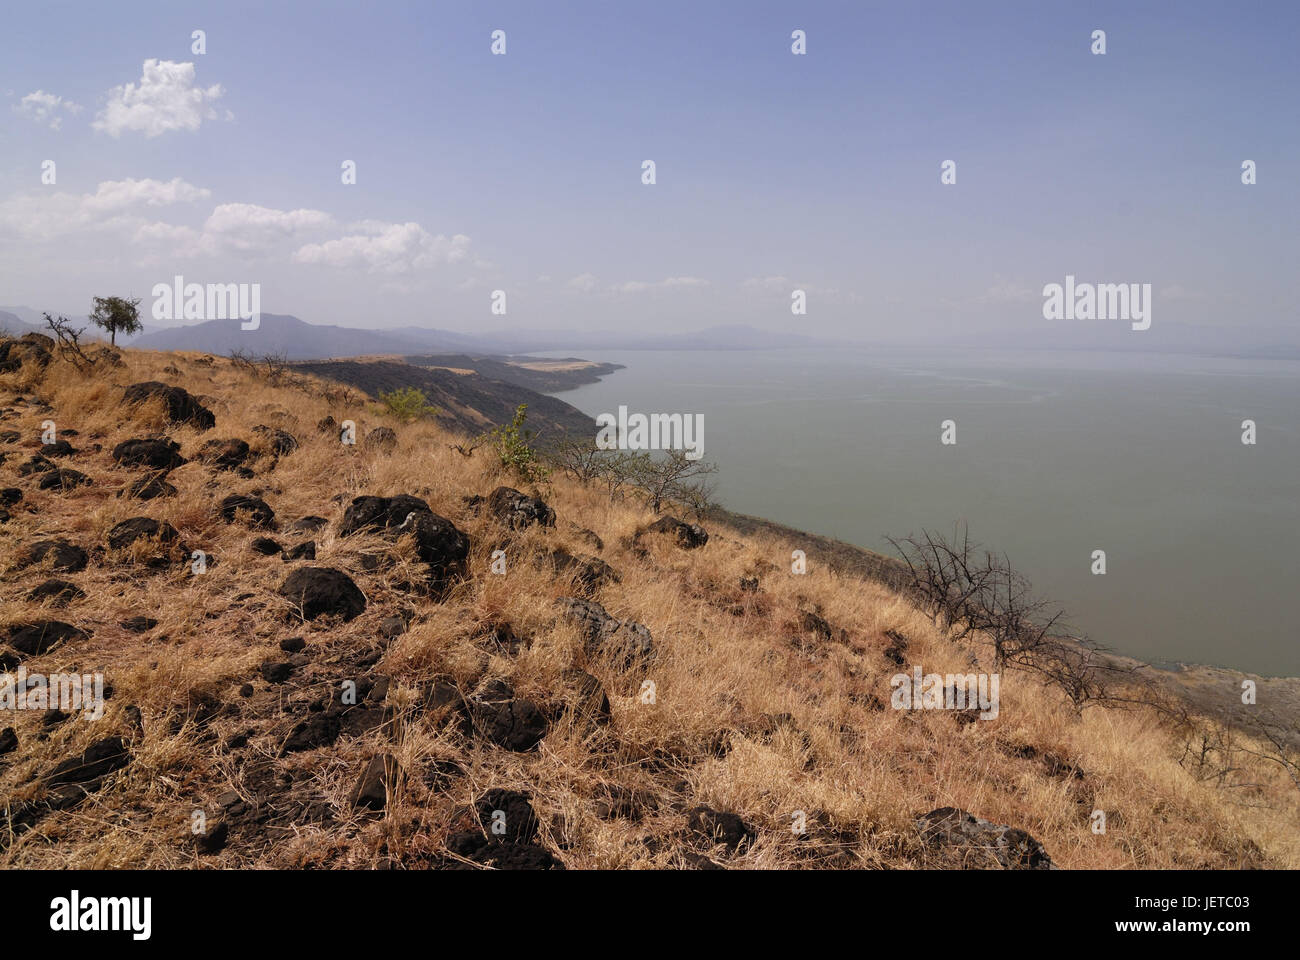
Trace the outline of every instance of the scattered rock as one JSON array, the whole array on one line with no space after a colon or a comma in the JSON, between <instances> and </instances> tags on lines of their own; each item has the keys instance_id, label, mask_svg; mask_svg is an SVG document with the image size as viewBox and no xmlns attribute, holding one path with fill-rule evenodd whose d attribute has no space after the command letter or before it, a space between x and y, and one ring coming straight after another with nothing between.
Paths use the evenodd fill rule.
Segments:
<instances>
[{"instance_id":1,"label":"scattered rock","mask_svg":"<svg viewBox=\"0 0 1300 960\"><path fill-rule=\"evenodd\" d=\"M47 443L42 443L42 453L46 456L58 456L56 457L71 456L77 452L68 441L62 439Z\"/></svg>"},{"instance_id":2,"label":"scattered rock","mask_svg":"<svg viewBox=\"0 0 1300 960\"><path fill-rule=\"evenodd\" d=\"M22 500L22 493L21 489L14 487L0 489L0 505L5 507L12 506L18 503Z\"/></svg>"},{"instance_id":3,"label":"scattered rock","mask_svg":"<svg viewBox=\"0 0 1300 960\"><path fill-rule=\"evenodd\" d=\"M154 628L158 625L159 621L145 616L135 616L119 623L119 626L123 629L133 633L143 633Z\"/></svg>"},{"instance_id":4,"label":"scattered rock","mask_svg":"<svg viewBox=\"0 0 1300 960\"><path fill-rule=\"evenodd\" d=\"M307 560L311 561L316 559L316 545L314 541L306 541L289 549L284 555L284 559L288 561Z\"/></svg>"},{"instance_id":5,"label":"scattered rock","mask_svg":"<svg viewBox=\"0 0 1300 960\"><path fill-rule=\"evenodd\" d=\"M276 540L266 537L258 537L253 540L251 544L251 549L257 553L267 556L283 554L283 547Z\"/></svg>"},{"instance_id":6,"label":"scattered rock","mask_svg":"<svg viewBox=\"0 0 1300 960\"><path fill-rule=\"evenodd\" d=\"M288 680L293 670L293 665L288 662L267 661L260 666L260 673L263 679L269 684L281 684Z\"/></svg>"},{"instance_id":7,"label":"scattered rock","mask_svg":"<svg viewBox=\"0 0 1300 960\"><path fill-rule=\"evenodd\" d=\"M195 843L200 853L210 855L220 852L227 844L229 837L229 826L226 822L222 821L215 824L208 830L195 836Z\"/></svg>"},{"instance_id":8,"label":"scattered rock","mask_svg":"<svg viewBox=\"0 0 1300 960\"><path fill-rule=\"evenodd\" d=\"M110 531L107 538L108 547L113 550L125 550L140 539L158 540L160 544L173 543L180 536L170 524L147 517L141 516L128 519L117 524Z\"/></svg>"},{"instance_id":9,"label":"scattered rock","mask_svg":"<svg viewBox=\"0 0 1300 960\"><path fill-rule=\"evenodd\" d=\"M293 570L280 588L280 594L300 608L302 619L313 620L322 615L337 615L349 621L365 610L366 602L364 595L348 575L336 569L319 567L304 567Z\"/></svg>"},{"instance_id":10,"label":"scattered rock","mask_svg":"<svg viewBox=\"0 0 1300 960\"><path fill-rule=\"evenodd\" d=\"M664 516L647 527L645 532L666 535L672 537L679 547L686 549L693 549L701 547L708 543L709 534L699 524L689 524L671 516Z\"/></svg>"},{"instance_id":11,"label":"scattered rock","mask_svg":"<svg viewBox=\"0 0 1300 960\"><path fill-rule=\"evenodd\" d=\"M477 816L485 831L500 841L514 843L529 843L535 839L538 831L539 821L527 794L517 791L493 787L482 795L475 805Z\"/></svg>"},{"instance_id":12,"label":"scattered rock","mask_svg":"<svg viewBox=\"0 0 1300 960\"><path fill-rule=\"evenodd\" d=\"M555 511L539 498L531 497L513 488L500 486L487 496L486 503L490 515L499 522L514 530L520 530L532 525L555 526Z\"/></svg>"},{"instance_id":13,"label":"scattered rock","mask_svg":"<svg viewBox=\"0 0 1300 960\"><path fill-rule=\"evenodd\" d=\"M302 651L306 645L305 640L301 637L290 637L281 641L279 645L281 650L287 653L293 654Z\"/></svg>"},{"instance_id":14,"label":"scattered rock","mask_svg":"<svg viewBox=\"0 0 1300 960\"><path fill-rule=\"evenodd\" d=\"M271 507L258 497L247 495L232 494L223 500L220 509L220 515L227 523L234 523L241 513L247 514L249 526L261 528L275 529L274 512Z\"/></svg>"},{"instance_id":15,"label":"scattered rock","mask_svg":"<svg viewBox=\"0 0 1300 960\"><path fill-rule=\"evenodd\" d=\"M500 870L563 870L565 866L544 848L534 843L509 843L486 838L480 831L461 831L449 835L446 842L448 851L471 861Z\"/></svg>"},{"instance_id":16,"label":"scattered rock","mask_svg":"<svg viewBox=\"0 0 1300 960\"><path fill-rule=\"evenodd\" d=\"M250 447L246 441L236 438L221 439L213 439L205 442L198 457L201 461L218 469L234 471L245 465L250 453Z\"/></svg>"},{"instance_id":17,"label":"scattered rock","mask_svg":"<svg viewBox=\"0 0 1300 960\"><path fill-rule=\"evenodd\" d=\"M59 468L45 473L38 482L38 488L42 490L54 490L65 491L94 483L90 477L79 471L66 468Z\"/></svg>"},{"instance_id":18,"label":"scattered rock","mask_svg":"<svg viewBox=\"0 0 1300 960\"><path fill-rule=\"evenodd\" d=\"M278 456L284 456L294 451L299 445L298 440L291 434L281 429L263 425L253 426L253 430L266 436L268 440L273 453Z\"/></svg>"},{"instance_id":19,"label":"scattered rock","mask_svg":"<svg viewBox=\"0 0 1300 960\"><path fill-rule=\"evenodd\" d=\"M15 650L27 656L42 655L63 642L89 638L88 633L69 624L58 621L47 620L28 623L12 624L7 629L7 643Z\"/></svg>"},{"instance_id":20,"label":"scattered rock","mask_svg":"<svg viewBox=\"0 0 1300 960\"><path fill-rule=\"evenodd\" d=\"M389 789L397 785L402 777L401 771L395 758L387 753L373 757L363 771L349 798L349 802L352 807L380 811L386 806Z\"/></svg>"},{"instance_id":21,"label":"scattered rock","mask_svg":"<svg viewBox=\"0 0 1300 960\"><path fill-rule=\"evenodd\" d=\"M526 752L536 747L547 731L547 719L533 702L521 698L499 699L476 699L471 704L471 709L475 730L496 745L515 752Z\"/></svg>"},{"instance_id":22,"label":"scattered rock","mask_svg":"<svg viewBox=\"0 0 1300 960\"><path fill-rule=\"evenodd\" d=\"M34 474L50 472L57 469L56 464L44 457L39 455L34 455L26 461L18 466L17 471L20 476L29 476Z\"/></svg>"},{"instance_id":23,"label":"scattered rock","mask_svg":"<svg viewBox=\"0 0 1300 960\"><path fill-rule=\"evenodd\" d=\"M961 867L1001 867L1011 869L1055 869L1055 865L1039 842L1023 830L993 823L956 808L944 806L917 818L916 825L922 839L933 848L937 848L950 863Z\"/></svg>"},{"instance_id":24,"label":"scattered rock","mask_svg":"<svg viewBox=\"0 0 1300 960\"><path fill-rule=\"evenodd\" d=\"M215 426L215 416L211 411L204 407L183 388L168 385L155 381L149 381L130 385L125 389L124 402L131 404L140 403L156 398L162 399L166 407L168 419L172 422L189 424L201 430L209 429Z\"/></svg>"},{"instance_id":25,"label":"scattered rock","mask_svg":"<svg viewBox=\"0 0 1300 960\"><path fill-rule=\"evenodd\" d=\"M156 470L170 470L187 463L186 459L179 454L179 444L165 437L131 439L118 444L112 452L114 461L124 466L146 466Z\"/></svg>"},{"instance_id":26,"label":"scattered rock","mask_svg":"<svg viewBox=\"0 0 1300 960\"><path fill-rule=\"evenodd\" d=\"M554 602L561 607L561 615L576 623L584 638L586 649L589 655L607 655L625 670L653 658L654 650L651 634L644 625L628 620L619 620L612 617L597 602L573 597L560 597Z\"/></svg>"},{"instance_id":27,"label":"scattered rock","mask_svg":"<svg viewBox=\"0 0 1300 960\"><path fill-rule=\"evenodd\" d=\"M127 765L131 759L125 743L121 737L109 737L96 742L79 755L62 762L47 776L46 780L47 786L69 785L73 784L96 788L107 775Z\"/></svg>"},{"instance_id":28,"label":"scattered rock","mask_svg":"<svg viewBox=\"0 0 1300 960\"><path fill-rule=\"evenodd\" d=\"M711 844L720 843L733 853L743 844L752 845L757 832L737 814L718 811L704 805L696 807L689 811L688 828L695 836Z\"/></svg>"},{"instance_id":29,"label":"scattered rock","mask_svg":"<svg viewBox=\"0 0 1300 960\"><path fill-rule=\"evenodd\" d=\"M437 587L465 574L470 543L468 537L450 521L432 512L424 500L410 495L401 495L393 497L362 496L354 499L345 512L339 532L344 537L365 530L383 531L394 539L408 535L414 539L418 556L429 568L431 580Z\"/></svg>"},{"instance_id":30,"label":"scattered rock","mask_svg":"<svg viewBox=\"0 0 1300 960\"><path fill-rule=\"evenodd\" d=\"M368 432L364 439L364 444L367 449L377 450L384 453L391 453L397 447L397 434L389 427L379 427Z\"/></svg>"},{"instance_id":31,"label":"scattered rock","mask_svg":"<svg viewBox=\"0 0 1300 960\"><path fill-rule=\"evenodd\" d=\"M84 598L86 594L72 582L55 578L49 578L28 592L27 599L34 602L40 602L49 601L57 606L63 606L72 601Z\"/></svg>"},{"instance_id":32,"label":"scattered rock","mask_svg":"<svg viewBox=\"0 0 1300 960\"><path fill-rule=\"evenodd\" d=\"M177 488L164 479L165 473L155 473L134 481L126 491L129 498L147 501L157 498L175 496L177 492Z\"/></svg>"},{"instance_id":33,"label":"scattered rock","mask_svg":"<svg viewBox=\"0 0 1300 960\"><path fill-rule=\"evenodd\" d=\"M88 561L88 556L85 550L63 539L36 541L20 554L19 567L25 567L41 563L48 557L52 558L52 569L57 572L76 573L86 568Z\"/></svg>"}]
</instances>

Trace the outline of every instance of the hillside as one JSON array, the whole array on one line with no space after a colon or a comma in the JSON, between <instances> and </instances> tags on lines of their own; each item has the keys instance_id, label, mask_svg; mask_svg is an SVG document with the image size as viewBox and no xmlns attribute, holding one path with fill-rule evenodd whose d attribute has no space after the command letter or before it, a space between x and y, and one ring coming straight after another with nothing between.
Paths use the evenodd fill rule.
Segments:
<instances>
[{"instance_id":1,"label":"hillside","mask_svg":"<svg viewBox=\"0 0 1300 960\"><path fill-rule=\"evenodd\" d=\"M706 530L659 521L633 498L616 500L561 476L528 489L482 449L469 458L449 449L460 421L402 424L314 378L279 386L226 360L194 354L92 348L93 365L75 365L36 339L0 342L1 662L12 674L103 673L105 704L101 719L27 709L0 714L0 866L13 867L561 868L1300 867L1297 790L1277 764L1239 752L1243 786L1227 789L1187 757L1201 729L1140 706L1076 709L1059 689L1022 670L1003 671L998 717L978 720L968 711L891 709L891 677L917 669L947 675L987 669L979 649L953 642L903 594L878 580L831 570L812 543L755 522L705 521ZM455 408L457 373L426 372ZM792 550L808 552L807 574L791 574ZM340 443L339 423L356 422L356 444ZM1089 828L1104 810L1105 833Z\"/></svg>"},{"instance_id":2,"label":"hillside","mask_svg":"<svg viewBox=\"0 0 1300 960\"><path fill-rule=\"evenodd\" d=\"M429 403L439 408L439 422L451 430L470 435L478 434L497 424L509 421L519 403L527 404L530 427L543 439L567 433L583 436L590 431L592 420L568 404L515 383L487 377L469 370L419 366L395 360L335 360L295 363L292 370L352 386L373 398L398 389L413 387L422 391Z\"/></svg>"}]
</instances>

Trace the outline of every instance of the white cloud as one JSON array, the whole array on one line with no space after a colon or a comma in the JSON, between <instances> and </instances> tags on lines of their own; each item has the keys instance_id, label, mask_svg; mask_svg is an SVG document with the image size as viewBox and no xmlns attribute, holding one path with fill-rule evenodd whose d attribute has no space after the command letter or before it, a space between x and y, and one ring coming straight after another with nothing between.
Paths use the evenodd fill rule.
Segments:
<instances>
[{"instance_id":1,"label":"white cloud","mask_svg":"<svg viewBox=\"0 0 1300 960\"><path fill-rule=\"evenodd\" d=\"M616 293L637 293L657 289L675 289L699 287L708 285L709 281L695 277L684 276L682 277L670 277L658 282L634 281L628 281L615 285L611 289Z\"/></svg>"},{"instance_id":2,"label":"white cloud","mask_svg":"<svg viewBox=\"0 0 1300 960\"><path fill-rule=\"evenodd\" d=\"M567 282L567 286L585 293L589 293L595 290L598 285L597 277L590 273L583 273L571 279Z\"/></svg>"},{"instance_id":3,"label":"white cloud","mask_svg":"<svg viewBox=\"0 0 1300 960\"><path fill-rule=\"evenodd\" d=\"M76 114L82 110L80 106L55 94L38 90L24 96L18 105L12 107L15 112L43 125L48 125L50 129L59 130L63 119L61 112Z\"/></svg>"},{"instance_id":4,"label":"white cloud","mask_svg":"<svg viewBox=\"0 0 1300 960\"><path fill-rule=\"evenodd\" d=\"M204 239L216 249L245 253L257 253L280 241L299 238L303 233L325 229L333 225L333 218L323 211L307 209L283 211L245 203L231 203L217 206L202 228Z\"/></svg>"},{"instance_id":5,"label":"white cloud","mask_svg":"<svg viewBox=\"0 0 1300 960\"><path fill-rule=\"evenodd\" d=\"M16 195L0 203L0 234L33 241L47 241L81 232L140 227L146 208L198 201L208 197L211 192L175 178L167 182L149 179L101 182L94 193L81 195L63 192Z\"/></svg>"},{"instance_id":6,"label":"white cloud","mask_svg":"<svg viewBox=\"0 0 1300 960\"><path fill-rule=\"evenodd\" d=\"M364 221L351 226L357 232L337 239L303 246L292 257L297 263L326 265L338 268L365 268L369 273L398 274L427 270L442 264L455 264L467 259L470 239L461 233L450 237L430 234L417 223L394 224L377 221Z\"/></svg>"},{"instance_id":7,"label":"white cloud","mask_svg":"<svg viewBox=\"0 0 1300 960\"><path fill-rule=\"evenodd\" d=\"M771 293L788 291L794 288L786 276L770 276L761 278L750 278L744 281L742 287L756 289Z\"/></svg>"},{"instance_id":8,"label":"white cloud","mask_svg":"<svg viewBox=\"0 0 1300 960\"><path fill-rule=\"evenodd\" d=\"M223 88L218 84L205 88L195 86L195 64L149 59L144 62L140 82L121 85L109 91L107 103L91 126L116 138L129 131L142 132L148 139L173 130L197 131L204 119L215 119L219 116L212 104L223 95ZM226 110L227 120L233 116Z\"/></svg>"},{"instance_id":9,"label":"white cloud","mask_svg":"<svg viewBox=\"0 0 1300 960\"><path fill-rule=\"evenodd\" d=\"M1041 299L1041 293L1022 283L1015 281L1007 281L995 275L994 280L994 285L988 288L983 295L976 298L976 302L983 303L1028 303Z\"/></svg>"}]
</instances>

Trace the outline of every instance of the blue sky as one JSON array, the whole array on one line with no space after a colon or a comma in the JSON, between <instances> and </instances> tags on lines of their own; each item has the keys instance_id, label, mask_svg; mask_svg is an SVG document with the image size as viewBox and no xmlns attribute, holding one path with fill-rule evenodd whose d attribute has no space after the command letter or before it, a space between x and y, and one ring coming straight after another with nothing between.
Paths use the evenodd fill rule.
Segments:
<instances>
[{"instance_id":1,"label":"blue sky","mask_svg":"<svg viewBox=\"0 0 1300 960\"><path fill-rule=\"evenodd\" d=\"M512 326L684 330L731 322L853 338L927 340L986 331L1016 342L1042 329L1042 286L1073 274L1084 281L1152 283L1156 324L1215 324L1264 340L1295 329L1299 77L1295 53L1300 7L1293 3L656 3L53 3L8 5L0 55L0 302L84 314L95 293L145 296L158 281L260 282L263 310L356 326L421 325L468 331ZM808 290L808 316L790 316L790 290ZM508 316L490 315L491 290L507 291ZM1092 30L1106 30L1107 55L1090 54ZM1242 160L1257 162L1258 184L1240 184ZM791 55L793 29L806 30L808 54ZM506 31L507 55L490 54L490 33ZM957 162L957 184L940 184L940 163ZM342 161L357 162L357 184L340 183ZM657 184L640 183L644 159L656 161ZM207 53L191 53L192 30L205 30ZM56 161L57 183L41 184L43 161Z\"/></svg>"}]
</instances>

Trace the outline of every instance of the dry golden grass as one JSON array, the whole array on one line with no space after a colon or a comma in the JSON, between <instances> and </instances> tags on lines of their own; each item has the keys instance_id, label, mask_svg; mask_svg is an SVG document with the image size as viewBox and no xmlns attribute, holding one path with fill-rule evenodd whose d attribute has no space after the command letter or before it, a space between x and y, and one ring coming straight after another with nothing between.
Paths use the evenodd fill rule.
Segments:
<instances>
[{"instance_id":1,"label":"dry golden grass","mask_svg":"<svg viewBox=\"0 0 1300 960\"><path fill-rule=\"evenodd\" d=\"M129 736L133 762L76 809L47 814L29 833L0 840L0 865L12 867L421 867L438 861L446 837L486 788L503 787L529 792L541 821L540 842L571 869L680 866L687 810L701 803L739 814L757 829L757 842L736 857L714 849L715 860L742 867L919 866L928 863L913 820L933 807L952 806L1031 832L1059 865L1072 868L1300 866L1296 789L1264 764L1251 771L1252 790L1223 791L1195 781L1178 765L1179 737L1151 711L1090 708L1078 716L1061 695L1020 672L1002 675L1000 718L962 725L948 711L892 711L887 629L908 637L907 662L941 674L969 669L971 652L946 640L929 619L880 584L836 577L811 557L807 575L789 574L790 544L715 528L706 547L689 551L656 541L640 553L630 540L652 517L641 507L557 477L538 491L558 513L557 527L510 534L469 510L462 498L515 482L495 469L486 450L463 458L436 425L388 422L375 406L333 407L308 390L276 386L197 355L124 351L125 366L84 375L66 363L0 376L0 404L17 411L0 425L23 435L0 469L0 486L20 486L25 498L0 531L3 625L48 617L68 621L92 634L27 661L29 671L103 670L114 691L102 720L73 719L42 732L40 715L14 714L20 746L0 767L0 794L12 808L41 794L40 775L104 735ZM515 753L460 736L406 710L436 674L452 675L466 691L486 677L507 677L519 695L547 704L563 694L562 672L576 665L597 676L610 696L613 723L596 729L566 720L553 725L536 751ZM471 537L470 576L439 602L402 589L413 563L368 574L359 555L380 538L337 536L338 521L353 496L419 495ZM229 493L258 493L284 522L314 514L331 521L316 534L273 533L286 546L314 536L317 561L350 573L367 597L367 611L349 623L295 623L277 588L294 565L250 550L258 531L219 520L217 506ZM49 571L15 566L24 543L62 536L92 551L116 522L139 514L170 522L186 544L218 558L205 576L147 569L130 557L94 554L87 571L69 576L87 595L60 609L22 599ZM624 675L614 664L587 660L574 626L556 618L554 598L577 593L572 583L534 565L534 556L556 548L592 553L569 523L595 531L621 580L594 597L613 615L646 624L659 654L645 674ZM390 677L391 725L311 751L279 756L287 732L321 691L364 672ZM143 503L117 495L143 471L116 467L109 453L119 441L164 432L192 459L169 476L179 495ZM94 484L63 493L40 491L15 468L38 447L39 423L78 430L69 466L91 475ZM217 428L203 433L166 423L161 406L122 409L119 386L152 378L183 386L216 412ZM195 810L219 821L218 797L232 790L278 810L269 827L235 831L223 852L201 856L190 837ZM386 751L408 772L381 815L354 813L347 797L368 759ZM397 430L400 445L391 455L343 445L314 426L325 415ZM249 480L193 459L205 439L240 437L262 453ZM290 635L304 637L310 659L286 684L268 686L257 671ZM816 610L836 631L835 641L791 644L804 610ZM612 817L600 808L615 789L649 798L641 819ZM482 641L489 626L504 620L530 642L514 656ZM1024 745L1069 759L1083 774L1065 778L1013 752ZM275 462L257 424L286 428L302 446ZM411 628L390 643L381 639L380 621L405 610ZM463 772L431 787L422 773L446 759ZM145 634L129 634L118 622L141 613L160 622ZM506 548L508 575L490 574L491 551ZM207 723L195 708L213 700L228 709ZM1093 809L1108 813L1104 836L1089 829ZM791 833L796 810L810 818L807 836ZM13 403L17 393L49 403L51 411ZM759 576L760 592L740 591L743 576ZM142 732L126 717L129 704L141 710ZM644 679L654 682L654 703L639 695ZM763 717L791 714L774 732ZM246 747L226 746L239 733L250 734Z\"/></svg>"}]
</instances>

